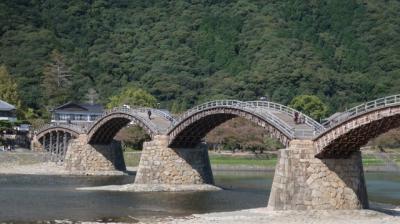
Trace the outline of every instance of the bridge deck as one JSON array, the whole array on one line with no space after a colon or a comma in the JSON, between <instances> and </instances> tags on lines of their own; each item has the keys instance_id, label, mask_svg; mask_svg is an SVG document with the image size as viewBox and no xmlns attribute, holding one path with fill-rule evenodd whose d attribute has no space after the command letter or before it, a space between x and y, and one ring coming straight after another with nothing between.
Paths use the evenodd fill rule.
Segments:
<instances>
[{"instance_id":1,"label":"bridge deck","mask_svg":"<svg viewBox=\"0 0 400 224\"><path fill-rule=\"evenodd\" d=\"M279 118L284 122L295 130L295 137L298 138L302 139L305 138L312 138L314 135L314 127L307 125L309 124L301 123L297 123L295 122L293 117L288 115L288 114L280 112L272 112L273 114Z\"/></svg>"},{"instance_id":2,"label":"bridge deck","mask_svg":"<svg viewBox=\"0 0 400 224\"><path fill-rule=\"evenodd\" d=\"M151 119L148 118L148 114L144 112L143 112L136 113L140 116L143 117L146 121L151 122L158 128L161 133L167 132L166 131L172 124L172 122L164 117L158 114L152 113L151 117L150 117Z\"/></svg>"}]
</instances>

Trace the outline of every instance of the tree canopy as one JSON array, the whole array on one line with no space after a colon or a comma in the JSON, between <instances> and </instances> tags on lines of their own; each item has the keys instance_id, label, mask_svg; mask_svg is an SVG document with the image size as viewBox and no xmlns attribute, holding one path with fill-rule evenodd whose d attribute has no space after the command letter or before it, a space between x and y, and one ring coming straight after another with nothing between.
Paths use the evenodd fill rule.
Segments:
<instances>
[{"instance_id":1,"label":"tree canopy","mask_svg":"<svg viewBox=\"0 0 400 224\"><path fill-rule=\"evenodd\" d=\"M302 95L295 97L291 102L289 106L306 114L310 116L318 121L322 118L326 116L327 112L327 108L325 104L316 96L310 95Z\"/></svg>"},{"instance_id":2,"label":"tree canopy","mask_svg":"<svg viewBox=\"0 0 400 224\"><path fill-rule=\"evenodd\" d=\"M124 105L139 106L147 107L151 107L155 108L157 104L156 98L144 90L139 88L133 87L126 87L122 92L117 95L110 97L109 102L107 105L107 108L111 108L120 106Z\"/></svg>"},{"instance_id":3,"label":"tree canopy","mask_svg":"<svg viewBox=\"0 0 400 224\"><path fill-rule=\"evenodd\" d=\"M19 108L21 105L18 90L17 84L9 73L6 67L7 66L1 65L0 68L0 100L2 100L14 105L15 107Z\"/></svg>"},{"instance_id":4,"label":"tree canopy","mask_svg":"<svg viewBox=\"0 0 400 224\"><path fill-rule=\"evenodd\" d=\"M117 0L113 1L95 0L88 1L62 0L20 0L16 1L1 1L0 6L0 63L5 65L18 86L18 90L23 105L38 110L48 104L54 104L60 101L84 101L91 87L97 92L99 102L106 104L111 96L117 95L124 87L135 85L155 96L162 108L172 109L176 112L183 111L194 105L211 99L232 98L243 100L253 100L263 96L280 103L287 104L297 95L315 95L326 103L330 113L380 96L398 93L400 89L400 51L399 18L400 4L399 0L363 0L306 1L292 0L268 1L247 0L217 1L200 0L196 1L183 0L169 1L162 0L140 1ZM68 72L69 83L60 96L53 96L54 73L51 68L58 63L54 55L55 49L64 59L60 60Z\"/></svg>"}]
</instances>

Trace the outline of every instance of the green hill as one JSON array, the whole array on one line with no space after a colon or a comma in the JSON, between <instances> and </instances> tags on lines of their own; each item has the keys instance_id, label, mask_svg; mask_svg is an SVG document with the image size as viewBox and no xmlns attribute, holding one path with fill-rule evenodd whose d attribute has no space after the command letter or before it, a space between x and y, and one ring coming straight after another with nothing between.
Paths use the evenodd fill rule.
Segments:
<instances>
[{"instance_id":1,"label":"green hill","mask_svg":"<svg viewBox=\"0 0 400 224\"><path fill-rule=\"evenodd\" d=\"M133 1L125 0L106 1L102 0L18 0L12 1L0 0L0 64L5 64L9 72L17 81L23 105L38 109L53 102L69 100L82 100L93 85L103 103L125 86L132 84L140 86L155 96L161 103L161 107L172 108L176 111L183 110L195 104L212 99L229 98L252 100L266 95L272 100L286 104L295 96L301 94L315 94L329 105L331 111L342 109L367 100L386 95L400 93L400 2L396 0L334 0L330 1L278 0L261 1L257 0L178 0L174 1L160 0ZM51 94L43 88L47 70L56 57L61 61L68 74L68 82L60 96ZM55 49L59 56L51 56Z\"/></svg>"}]
</instances>

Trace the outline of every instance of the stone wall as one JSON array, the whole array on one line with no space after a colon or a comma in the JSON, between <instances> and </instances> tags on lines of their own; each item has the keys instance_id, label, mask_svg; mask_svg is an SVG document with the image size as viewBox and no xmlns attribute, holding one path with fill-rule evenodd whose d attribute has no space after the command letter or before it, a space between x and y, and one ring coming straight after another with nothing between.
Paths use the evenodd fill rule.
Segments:
<instances>
[{"instance_id":1,"label":"stone wall","mask_svg":"<svg viewBox=\"0 0 400 224\"><path fill-rule=\"evenodd\" d=\"M361 156L361 152L355 152L347 159L318 159L314 157L315 153L315 149L311 140L291 140L289 148L281 150L276 168L270 196L268 206L275 210L294 210L317 209L353 209L368 208L368 203Z\"/></svg>"},{"instance_id":2,"label":"stone wall","mask_svg":"<svg viewBox=\"0 0 400 224\"><path fill-rule=\"evenodd\" d=\"M152 141L144 143L142 154L135 180L135 184L214 184L207 148L186 148L174 149L168 147L169 137L164 135L157 135Z\"/></svg>"},{"instance_id":3,"label":"stone wall","mask_svg":"<svg viewBox=\"0 0 400 224\"><path fill-rule=\"evenodd\" d=\"M124 171L126 170L125 163L123 157L122 148L119 142L114 141L108 145L93 145L87 144L87 139L86 135L81 135L76 139L71 139L68 144L68 149L65 158L65 165L66 170L71 171L79 171L87 173L94 172L109 171L113 171L117 170Z\"/></svg>"}]
</instances>

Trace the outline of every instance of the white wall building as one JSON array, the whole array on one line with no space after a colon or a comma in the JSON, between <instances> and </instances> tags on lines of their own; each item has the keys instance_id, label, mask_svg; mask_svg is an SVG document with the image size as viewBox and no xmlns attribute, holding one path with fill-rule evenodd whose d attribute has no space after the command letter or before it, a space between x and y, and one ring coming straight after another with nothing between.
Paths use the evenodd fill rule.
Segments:
<instances>
[{"instance_id":1,"label":"white wall building","mask_svg":"<svg viewBox=\"0 0 400 224\"><path fill-rule=\"evenodd\" d=\"M52 116L51 123L79 123L85 124L84 123L92 122L98 118L103 113L104 109L102 105L96 104L86 104L69 102L56 108L52 110Z\"/></svg>"}]
</instances>

